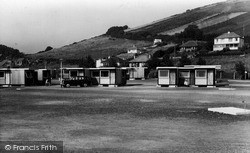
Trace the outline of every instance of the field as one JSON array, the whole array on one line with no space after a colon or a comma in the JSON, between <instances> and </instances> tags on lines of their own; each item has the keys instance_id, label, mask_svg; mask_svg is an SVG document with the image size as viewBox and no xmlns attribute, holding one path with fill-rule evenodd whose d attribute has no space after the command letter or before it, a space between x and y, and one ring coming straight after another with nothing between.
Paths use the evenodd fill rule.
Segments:
<instances>
[{"instance_id":1,"label":"field","mask_svg":"<svg viewBox=\"0 0 250 153\"><path fill-rule=\"evenodd\" d=\"M17 91L16 88L0 89L0 141L7 140L56 141L63 140L65 153L77 152L124 153L179 152L220 152L224 153L233 152L248 152L250 149L250 116L236 116L224 115L208 112L206 108L211 107L228 106L243 107L242 101L250 102L249 87L237 88L234 90L223 91L216 88L162 88L156 87L156 80L148 80L144 81L129 81L127 86L115 88L93 87L82 88L78 87L66 88L60 88L59 86L41 87L24 87Z\"/></svg>"}]
</instances>

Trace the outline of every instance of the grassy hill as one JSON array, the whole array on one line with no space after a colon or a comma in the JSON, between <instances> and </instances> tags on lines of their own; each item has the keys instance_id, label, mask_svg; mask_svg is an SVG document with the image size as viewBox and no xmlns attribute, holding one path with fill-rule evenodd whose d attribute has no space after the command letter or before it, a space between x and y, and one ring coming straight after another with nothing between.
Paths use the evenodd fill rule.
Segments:
<instances>
[{"instance_id":1,"label":"grassy hill","mask_svg":"<svg viewBox=\"0 0 250 153\"><path fill-rule=\"evenodd\" d=\"M179 14L160 20L144 25L126 30L126 32L133 32L148 31L155 34L172 35L180 32L184 30L188 25L195 24L206 33L218 33L220 34L229 31L233 31L242 34L243 24L245 27L245 34L250 36L250 17L249 19L250 11L250 1L246 0L229 0L227 1L213 4L191 10L187 10L186 12Z\"/></svg>"},{"instance_id":2,"label":"grassy hill","mask_svg":"<svg viewBox=\"0 0 250 153\"><path fill-rule=\"evenodd\" d=\"M79 59L88 55L90 55L94 58L98 58L110 56L120 54L118 53L126 52L128 48L133 47L131 46L136 45L138 47L147 46L152 45L152 42L146 41L131 40L118 38L112 38L108 36L100 36L74 43L69 45L64 46L60 48L53 49L49 51L30 55L31 58L40 59L61 59L59 58L66 59Z\"/></svg>"}]
</instances>

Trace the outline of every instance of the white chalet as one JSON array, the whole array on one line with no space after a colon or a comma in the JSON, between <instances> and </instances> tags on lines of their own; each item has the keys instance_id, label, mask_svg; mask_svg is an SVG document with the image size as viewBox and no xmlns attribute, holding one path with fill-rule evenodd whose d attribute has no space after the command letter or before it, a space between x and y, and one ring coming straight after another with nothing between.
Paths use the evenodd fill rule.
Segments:
<instances>
[{"instance_id":1,"label":"white chalet","mask_svg":"<svg viewBox=\"0 0 250 153\"><path fill-rule=\"evenodd\" d=\"M220 51L224 49L222 48L229 48L231 50L237 50L244 45L244 39L240 36L237 34L233 32L229 32L225 33L219 36L214 39L213 51Z\"/></svg>"}]
</instances>

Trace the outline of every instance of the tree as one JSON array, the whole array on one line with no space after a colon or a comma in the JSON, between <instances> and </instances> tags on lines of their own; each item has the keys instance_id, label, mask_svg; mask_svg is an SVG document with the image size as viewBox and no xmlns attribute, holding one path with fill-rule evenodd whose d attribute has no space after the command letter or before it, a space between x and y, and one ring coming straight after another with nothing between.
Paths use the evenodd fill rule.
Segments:
<instances>
[{"instance_id":1,"label":"tree","mask_svg":"<svg viewBox=\"0 0 250 153\"><path fill-rule=\"evenodd\" d=\"M235 65L235 69L240 78L243 79L243 78L245 74L245 67L244 63L240 61L241 62L236 63Z\"/></svg>"},{"instance_id":2,"label":"tree","mask_svg":"<svg viewBox=\"0 0 250 153\"><path fill-rule=\"evenodd\" d=\"M178 65L179 67L183 67L185 65L190 65L191 64L191 60L188 58L186 54L183 54L181 57L180 61L179 59L179 64Z\"/></svg>"},{"instance_id":3,"label":"tree","mask_svg":"<svg viewBox=\"0 0 250 153\"><path fill-rule=\"evenodd\" d=\"M161 66L173 66L174 64L172 63L174 63L172 59L170 58L169 54L165 54L163 57L163 58L161 62Z\"/></svg>"},{"instance_id":4,"label":"tree","mask_svg":"<svg viewBox=\"0 0 250 153\"><path fill-rule=\"evenodd\" d=\"M90 68L96 67L95 66L95 60L89 55L84 58L82 58L81 63L80 61L79 67Z\"/></svg>"},{"instance_id":5,"label":"tree","mask_svg":"<svg viewBox=\"0 0 250 153\"><path fill-rule=\"evenodd\" d=\"M112 57L108 59L107 62L107 67L118 67L118 66L117 62L115 58Z\"/></svg>"},{"instance_id":6,"label":"tree","mask_svg":"<svg viewBox=\"0 0 250 153\"><path fill-rule=\"evenodd\" d=\"M202 40L203 38L203 32L199 29L197 25L189 25L188 27L184 29L184 30L181 34L180 36L187 39L198 40Z\"/></svg>"},{"instance_id":7,"label":"tree","mask_svg":"<svg viewBox=\"0 0 250 153\"><path fill-rule=\"evenodd\" d=\"M156 67L160 66L161 62L162 61L157 58L153 57L151 59L147 61L146 65L147 65L149 70L154 69L156 69Z\"/></svg>"},{"instance_id":8,"label":"tree","mask_svg":"<svg viewBox=\"0 0 250 153\"><path fill-rule=\"evenodd\" d=\"M46 51L52 50L53 48L51 46L47 46L45 50Z\"/></svg>"},{"instance_id":9,"label":"tree","mask_svg":"<svg viewBox=\"0 0 250 153\"><path fill-rule=\"evenodd\" d=\"M125 30L129 27L126 25L124 26L114 26L108 29L108 32L107 30L106 35L109 35L113 37L120 38L124 37L124 30Z\"/></svg>"},{"instance_id":10,"label":"tree","mask_svg":"<svg viewBox=\"0 0 250 153\"><path fill-rule=\"evenodd\" d=\"M197 63L195 64L200 65L206 65L206 60L200 57L199 56Z\"/></svg>"}]
</instances>

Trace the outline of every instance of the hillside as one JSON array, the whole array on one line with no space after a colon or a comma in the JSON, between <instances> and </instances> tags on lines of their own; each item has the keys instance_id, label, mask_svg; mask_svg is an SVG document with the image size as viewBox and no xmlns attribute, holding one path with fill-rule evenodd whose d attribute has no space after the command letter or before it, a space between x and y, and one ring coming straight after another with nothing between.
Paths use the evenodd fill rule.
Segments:
<instances>
[{"instance_id":1,"label":"hillside","mask_svg":"<svg viewBox=\"0 0 250 153\"><path fill-rule=\"evenodd\" d=\"M100 36L74 43L69 45L64 46L60 48L53 49L49 51L30 55L31 58L40 59L61 59L59 58L66 59L79 59L88 55L90 55L94 58L98 58L110 56L120 54L118 53L126 52L128 48L133 47L131 46L136 45L138 47L147 46L152 45L152 42L146 41L142 41L132 40L117 38L112 38L108 36Z\"/></svg>"},{"instance_id":2,"label":"hillside","mask_svg":"<svg viewBox=\"0 0 250 153\"><path fill-rule=\"evenodd\" d=\"M133 33L142 31L146 31L150 32L154 34L171 35L182 32L185 28L192 24L196 25L206 33L204 34L213 33L217 33L221 34L230 30L243 35L243 26L245 27L244 32L245 30L245 35L250 35L250 1L246 0L229 0L227 1L213 4L191 10L187 10L186 12L179 14L160 20L144 25L126 30L127 33Z\"/></svg>"}]
</instances>

